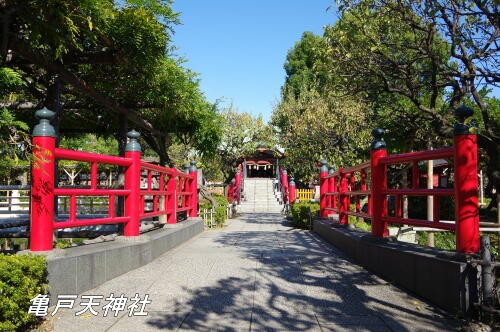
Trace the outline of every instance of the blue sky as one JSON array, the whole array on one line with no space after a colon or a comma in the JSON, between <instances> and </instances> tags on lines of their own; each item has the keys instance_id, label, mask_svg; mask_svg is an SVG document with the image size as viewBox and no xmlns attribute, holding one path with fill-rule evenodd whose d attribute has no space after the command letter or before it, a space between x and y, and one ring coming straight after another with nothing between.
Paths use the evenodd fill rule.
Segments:
<instances>
[{"instance_id":1,"label":"blue sky","mask_svg":"<svg viewBox=\"0 0 500 332\"><path fill-rule=\"evenodd\" d=\"M180 19L182 24L175 27L173 43L178 49L176 53L187 60L186 67L198 73L201 80L200 86L208 101L213 102L222 97L227 104L231 102L241 112L251 113L254 117L261 114L266 122L270 119L273 105L278 101L281 87L284 83L285 73L283 67L287 53L301 37L303 31L309 31L322 36L323 26L332 24L336 19L335 2L331 0L255 0L251 1L231 0L174 0L173 10L181 13Z\"/></svg>"}]
</instances>

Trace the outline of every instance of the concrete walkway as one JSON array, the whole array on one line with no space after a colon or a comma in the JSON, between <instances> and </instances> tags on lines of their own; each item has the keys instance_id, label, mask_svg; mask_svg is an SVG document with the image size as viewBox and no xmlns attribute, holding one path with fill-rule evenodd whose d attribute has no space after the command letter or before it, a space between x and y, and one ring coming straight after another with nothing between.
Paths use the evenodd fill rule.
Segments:
<instances>
[{"instance_id":1,"label":"concrete walkway","mask_svg":"<svg viewBox=\"0 0 500 332\"><path fill-rule=\"evenodd\" d=\"M454 331L458 324L430 305L406 293L353 264L340 252L309 231L299 230L288 227L279 213L248 213L229 221L225 229L207 231L167 253L147 265L116 278L82 295L103 295L99 305L93 308L99 313L95 315L88 311L78 316L74 314L83 309L80 303L85 301L81 294L76 300L73 309L60 309L52 319L55 331L279 331ZM129 315L128 309L111 311L104 317L105 298L113 294L116 298L122 294L129 299L127 307L136 293L144 301L146 293L150 302L143 307L148 316Z\"/></svg>"}]
</instances>

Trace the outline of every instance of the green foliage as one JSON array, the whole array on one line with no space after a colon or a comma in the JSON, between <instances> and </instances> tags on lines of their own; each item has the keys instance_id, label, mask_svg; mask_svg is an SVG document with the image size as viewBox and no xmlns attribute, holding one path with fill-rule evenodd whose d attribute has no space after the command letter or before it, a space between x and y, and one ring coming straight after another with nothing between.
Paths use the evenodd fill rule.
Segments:
<instances>
[{"instance_id":1,"label":"green foliage","mask_svg":"<svg viewBox=\"0 0 500 332\"><path fill-rule=\"evenodd\" d=\"M448 82L437 71L436 63L450 58L446 51L446 43L437 35L427 36L425 29L418 29L419 21L411 11L406 10L398 15L388 6L373 7L361 5L344 13L339 21L333 26L325 28L325 37L328 47L321 53L333 74L327 84L332 90L342 86L348 94L357 95L370 104L373 112L372 127L381 127L389 131L388 139L390 143L389 148L394 149L398 152L418 149L418 144L422 145L433 140L436 133L444 127L449 128L445 124L451 117L451 113L443 106L444 92L442 86ZM409 25L407 20L411 18L416 20L414 25ZM429 57L422 56L422 52L429 52Z\"/></svg>"},{"instance_id":2,"label":"green foliage","mask_svg":"<svg viewBox=\"0 0 500 332\"><path fill-rule=\"evenodd\" d=\"M285 65L287 76L283 87L280 101L273 111L272 122L278 132L279 140L279 145L285 149L286 157L283 164L296 179L306 182L317 177L317 163L322 159L326 159L332 166L341 167L361 162L367 157L371 128L368 122L371 112L362 99L346 95L344 87L328 85L338 74L333 72L330 58L324 54L323 50L328 49L327 40L309 33L304 33L301 40L288 53Z\"/></svg>"},{"instance_id":3,"label":"green foliage","mask_svg":"<svg viewBox=\"0 0 500 332\"><path fill-rule=\"evenodd\" d=\"M118 148L117 143L115 139L111 137L107 137L99 136L92 134L84 134L86 135L74 136L66 136L62 137L59 144L61 148L63 148L81 151L90 151L94 153L112 155L118 155Z\"/></svg>"},{"instance_id":4,"label":"green foliage","mask_svg":"<svg viewBox=\"0 0 500 332\"><path fill-rule=\"evenodd\" d=\"M215 207L215 214L214 218L216 223L218 227L222 227L224 224L227 218L227 210L226 210L228 203L227 198L224 196L214 196L215 201L217 202L218 206Z\"/></svg>"},{"instance_id":5,"label":"green foliage","mask_svg":"<svg viewBox=\"0 0 500 332\"><path fill-rule=\"evenodd\" d=\"M110 21L108 33L113 39L115 47L120 50L126 57L130 61L136 66L145 65L155 67L155 64L163 57L168 37L162 24L155 19L154 14L145 9L140 8L136 9L130 8L124 8L118 12L114 19ZM142 70L143 73L149 70Z\"/></svg>"},{"instance_id":6,"label":"green foliage","mask_svg":"<svg viewBox=\"0 0 500 332\"><path fill-rule=\"evenodd\" d=\"M222 124L222 138L217 150L217 154L219 158L219 163L221 168L225 174L225 180L232 178L234 170L233 165L241 155L254 153L259 143L271 147L275 147L275 140L270 127L265 124L261 116L255 118L247 113L240 113L231 105L221 111Z\"/></svg>"},{"instance_id":7,"label":"green foliage","mask_svg":"<svg viewBox=\"0 0 500 332\"><path fill-rule=\"evenodd\" d=\"M60 142L60 147L73 150L116 156L118 155L118 148L116 140L111 137L104 137L91 134L85 134L81 136L63 136ZM74 184L75 179L81 174L88 174L90 171L91 164L87 162L72 161L66 160L62 160L58 162L60 174L67 176L70 184ZM99 164L98 171L99 174L103 172L109 176L109 172L117 172L117 167L112 165Z\"/></svg>"},{"instance_id":8,"label":"green foliage","mask_svg":"<svg viewBox=\"0 0 500 332\"><path fill-rule=\"evenodd\" d=\"M40 294L46 294L48 285L46 266L46 260L44 256L24 255L6 255L0 254L0 288L0 331L12 331L19 330L37 322L37 317L27 312L31 304L29 300Z\"/></svg>"},{"instance_id":9,"label":"green foliage","mask_svg":"<svg viewBox=\"0 0 500 332\"><path fill-rule=\"evenodd\" d=\"M168 157L168 148L177 138L184 146L184 150L189 152L191 158L205 155L214 154L220 140L221 132L216 107L207 101L199 88L198 75L182 66L183 61L170 53L174 48L170 43L174 25L179 23L178 14L172 10L172 0L129 0L116 2L105 0L70 0L62 2L58 0L39 1L35 0L22 1L8 0L3 6L5 15L7 44L11 40L22 41L19 47L12 47L13 57L29 53L35 54L31 59L33 65L28 71L17 67L14 62L6 62L11 68L0 71L0 88L11 94L21 87L24 94L22 100L39 104L42 99L49 108L54 104L66 105L72 104L70 113L63 107L61 111L61 129L79 130L121 137L124 124L122 115L127 112L129 120L143 128L137 128L146 144L160 156L160 164L176 164ZM34 122L32 113L20 112L30 123ZM55 76L62 72L67 73L59 76L61 85L57 87ZM147 132L151 125L156 133ZM57 95L58 89L63 94Z\"/></svg>"},{"instance_id":10,"label":"green foliage","mask_svg":"<svg viewBox=\"0 0 500 332\"><path fill-rule=\"evenodd\" d=\"M355 226L357 228L367 231L371 231L371 224L368 223L362 220L358 220L358 218L353 216L349 216L349 224L351 224Z\"/></svg>"},{"instance_id":11,"label":"green foliage","mask_svg":"<svg viewBox=\"0 0 500 332\"><path fill-rule=\"evenodd\" d=\"M18 72L10 68L0 67L0 95L4 95L10 92L17 90L17 88L24 86L25 84L22 79L22 75Z\"/></svg>"},{"instance_id":12,"label":"green foliage","mask_svg":"<svg viewBox=\"0 0 500 332\"><path fill-rule=\"evenodd\" d=\"M63 249L71 247L71 242L67 240L61 240L59 239L54 246L56 248Z\"/></svg>"},{"instance_id":13,"label":"green foliage","mask_svg":"<svg viewBox=\"0 0 500 332\"><path fill-rule=\"evenodd\" d=\"M435 246L437 248L454 251L456 248L456 238L454 232L434 232L434 236ZM417 231L417 241L419 245L428 246L427 232Z\"/></svg>"},{"instance_id":14,"label":"green foliage","mask_svg":"<svg viewBox=\"0 0 500 332\"><path fill-rule=\"evenodd\" d=\"M491 13L498 11L498 1L460 1L456 0L423 2L419 1L355 0L339 0L340 18L335 25L325 30L325 37L329 42L323 53L326 58L331 60L329 66L335 80L329 83L332 89L340 85L345 86L349 94L361 94L372 106L377 116L373 121L390 130L395 142L406 151L419 150L419 145L426 142L442 144L443 137L447 137L453 124L453 111L463 103L479 111L474 117L475 125L480 129L478 143L482 153L489 159L487 171L490 181L500 188L500 180L497 174L498 166L498 103L487 97L488 89L497 85L496 79L498 72L495 68L499 54L498 43L500 39L498 24L491 23Z\"/></svg>"},{"instance_id":15,"label":"green foliage","mask_svg":"<svg viewBox=\"0 0 500 332\"><path fill-rule=\"evenodd\" d=\"M290 94L282 96L281 102L273 112L272 122L278 130L280 146L285 149L286 157L283 164L294 177L304 182L317 177L317 163L324 158L337 168L362 162L366 158L370 139L368 119L369 112L364 104L351 98L339 97L324 93L318 88L300 90L297 96Z\"/></svg>"},{"instance_id":16,"label":"green foliage","mask_svg":"<svg viewBox=\"0 0 500 332\"><path fill-rule=\"evenodd\" d=\"M31 46L37 48L44 53L55 59L60 59L65 55L74 51L81 51L98 41L101 34L101 30L104 20L109 19L112 14L113 2L106 0L73 0L61 1L57 0L37 1L27 1L9 0L4 3L4 7L12 9L14 14L12 26L22 27L19 32L28 40ZM11 32L14 36L18 31Z\"/></svg>"},{"instance_id":17,"label":"green foliage","mask_svg":"<svg viewBox=\"0 0 500 332\"><path fill-rule=\"evenodd\" d=\"M292 222L296 227L303 228L308 228L310 225L310 218L314 219L319 211L319 203L311 202L302 202L300 203L294 204L291 206Z\"/></svg>"},{"instance_id":18,"label":"green foliage","mask_svg":"<svg viewBox=\"0 0 500 332\"><path fill-rule=\"evenodd\" d=\"M223 206L227 206L228 202L227 198L225 196L221 196L217 195L218 196L214 196L214 198L218 205Z\"/></svg>"},{"instance_id":19,"label":"green foliage","mask_svg":"<svg viewBox=\"0 0 500 332\"><path fill-rule=\"evenodd\" d=\"M225 196L213 196L214 199L217 205L213 207L210 202L205 202L200 205L200 209L213 209L214 211L214 219L217 227L222 227L227 219L227 208L228 202Z\"/></svg>"},{"instance_id":20,"label":"green foliage","mask_svg":"<svg viewBox=\"0 0 500 332\"><path fill-rule=\"evenodd\" d=\"M323 75L318 75L314 68L318 66L318 48L321 47L323 41L321 37L317 36L310 32L304 32L300 41L296 43L294 47L288 52L284 67L286 74L287 75L283 93L284 95L291 94L296 97L300 96L300 91L305 88L310 89L315 87L317 83L322 84L324 80Z\"/></svg>"},{"instance_id":21,"label":"green foliage","mask_svg":"<svg viewBox=\"0 0 500 332\"><path fill-rule=\"evenodd\" d=\"M199 208L200 210L207 209L211 209L212 206L210 202L206 201L208 202L203 202L199 204Z\"/></svg>"},{"instance_id":22,"label":"green foliage","mask_svg":"<svg viewBox=\"0 0 500 332\"><path fill-rule=\"evenodd\" d=\"M127 5L128 5L135 9L140 8L146 9L151 12L158 17L158 20L167 23L167 27L173 24L178 24L178 14L173 12L171 5L173 2L173 0L126 0Z\"/></svg>"},{"instance_id":23,"label":"green foliage","mask_svg":"<svg viewBox=\"0 0 500 332\"><path fill-rule=\"evenodd\" d=\"M219 206L215 208L215 213L214 217L216 224L218 227L222 227L224 224L227 218L227 215L226 206Z\"/></svg>"},{"instance_id":24,"label":"green foliage","mask_svg":"<svg viewBox=\"0 0 500 332\"><path fill-rule=\"evenodd\" d=\"M0 183L7 183L21 171L29 167L30 140L30 136L28 132L28 126L23 122L17 120L12 112L4 108L0 110L0 146L2 147L0 150Z\"/></svg>"}]
</instances>

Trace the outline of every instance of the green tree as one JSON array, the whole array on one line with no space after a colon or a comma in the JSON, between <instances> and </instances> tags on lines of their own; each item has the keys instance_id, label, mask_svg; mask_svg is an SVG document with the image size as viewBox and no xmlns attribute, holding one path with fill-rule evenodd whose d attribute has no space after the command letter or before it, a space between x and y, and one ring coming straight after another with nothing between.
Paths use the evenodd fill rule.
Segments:
<instances>
[{"instance_id":1,"label":"green tree","mask_svg":"<svg viewBox=\"0 0 500 332\"><path fill-rule=\"evenodd\" d=\"M286 74L285 83L282 90L283 95L292 95L298 98L301 91L315 88L323 83L325 77L321 77L315 70L317 68L318 54L319 49L323 44L323 38L307 31L303 33L300 41L296 43L294 47L288 52L284 66Z\"/></svg>"},{"instance_id":2,"label":"green tree","mask_svg":"<svg viewBox=\"0 0 500 332\"><path fill-rule=\"evenodd\" d=\"M63 148L79 151L89 152L114 156L118 155L118 145L115 139L109 136L107 137L98 136L94 134L84 134L75 136L67 135L61 138L60 147ZM65 175L67 176L70 184L74 184L76 177L81 174L90 174L90 164L86 162L64 160L60 160L58 164L60 176ZM117 167L109 165L100 165L98 171L99 173L104 172L107 176L112 172L117 172Z\"/></svg>"},{"instance_id":3,"label":"green tree","mask_svg":"<svg viewBox=\"0 0 500 332\"><path fill-rule=\"evenodd\" d=\"M369 117L364 104L349 98L341 98L324 95L313 89L300 91L299 97L285 95L273 113L273 121L278 129L280 145L285 149L284 167L297 179L306 182L317 177L317 167L321 159L325 158L330 164L337 168L359 163L366 158L370 139L370 133L368 121Z\"/></svg>"},{"instance_id":4,"label":"green tree","mask_svg":"<svg viewBox=\"0 0 500 332\"><path fill-rule=\"evenodd\" d=\"M119 140L121 154L126 141L125 133L132 127L140 131L145 142L159 155L161 164L173 164L168 155L168 149L175 137L192 145L203 153L214 152L219 135L215 123L217 122L213 106L206 102L200 91L197 75L182 67L182 60L170 55L173 26L178 23L178 15L172 11L170 0L131 0L117 3L104 0L65 1L63 5L57 0L45 1L24 0L20 1L6 1L0 4L0 15L3 25L1 49L5 65L20 76L25 85L23 91L13 100L2 99L2 105L16 112L17 117L32 125L35 121L31 111L44 106L56 111L57 117L54 124L61 134L92 133L111 135Z\"/></svg>"},{"instance_id":5,"label":"green tree","mask_svg":"<svg viewBox=\"0 0 500 332\"><path fill-rule=\"evenodd\" d=\"M340 167L361 161L366 154L369 136L369 121L371 112L361 100L347 96L344 89L329 89L326 84L331 80L329 76L338 74L329 71L329 59L324 57L322 52L327 46L324 39L309 33L304 33L302 37L288 53L285 63L286 77L280 101L273 111L272 122L278 133L280 146L284 147L286 157L283 163L295 178L305 182L317 176L317 164L321 159L326 158L330 164Z\"/></svg>"},{"instance_id":6,"label":"green tree","mask_svg":"<svg viewBox=\"0 0 500 332\"><path fill-rule=\"evenodd\" d=\"M229 180L233 177L237 160L244 155L254 153L258 145L266 145L273 148L275 145L271 129L264 122L261 115L256 118L247 113L241 113L231 104L221 112L222 122L222 137L217 151L217 155L219 159L221 169L224 174L225 180Z\"/></svg>"},{"instance_id":7,"label":"green tree","mask_svg":"<svg viewBox=\"0 0 500 332\"><path fill-rule=\"evenodd\" d=\"M500 27L498 16L498 3L494 1L438 1L347 0L338 2L341 15L338 29L331 28L329 35L332 41L333 56L338 64L336 70L343 72L346 79L345 85L353 92L368 93L369 100L376 101L377 95L384 94L413 105L415 114L421 121L430 124L433 136L446 137L450 131L453 112L461 103L474 104L480 115L480 127L485 129L478 134L478 144L489 157L488 172L490 180L498 188L500 184L500 174L498 170L499 123L497 105L493 103L487 103L485 91L499 85L498 62Z\"/></svg>"},{"instance_id":8,"label":"green tree","mask_svg":"<svg viewBox=\"0 0 500 332\"><path fill-rule=\"evenodd\" d=\"M30 137L28 131L28 127L24 122L16 120L14 116L11 112L4 108L5 109L0 109L0 183L9 184L13 178L29 168Z\"/></svg>"},{"instance_id":9,"label":"green tree","mask_svg":"<svg viewBox=\"0 0 500 332\"><path fill-rule=\"evenodd\" d=\"M436 137L438 132L449 122L450 118L442 101L445 91L446 80L437 70L437 62L447 59L446 44L438 35L429 35L396 16L391 14L389 9L360 7L346 12L334 26L325 28L325 38L329 45L323 53L332 78L328 83L331 89L341 89L352 95L357 95L373 106L373 125L387 128L394 142L403 142L397 146L407 151L416 148L418 144L425 146L429 138ZM403 13L410 18L414 14L410 11ZM427 52L429 57L422 56Z\"/></svg>"}]
</instances>

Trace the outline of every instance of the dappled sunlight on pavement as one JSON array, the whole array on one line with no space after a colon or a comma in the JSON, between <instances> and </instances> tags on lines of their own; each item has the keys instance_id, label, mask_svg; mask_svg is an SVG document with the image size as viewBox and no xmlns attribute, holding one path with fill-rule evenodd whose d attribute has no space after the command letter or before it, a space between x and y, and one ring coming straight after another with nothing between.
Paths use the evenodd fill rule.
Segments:
<instances>
[{"instance_id":1,"label":"dappled sunlight on pavement","mask_svg":"<svg viewBox=\"0 0 500 332\"><path fill-rule=\"evenodd\" d=\"M419 331L438 331L453 330L459 326L453 319L420 299L408 294L350 261L346 256L311 232L290 227L279 213L244 213L239 218L228 221L228 226L222 229L207 231L188 242L163 255L153 262L110 281L85 294L124 294L130 297L137 293L143 296L148 293L151 302L146 308L147 316L128 316L125 311L117 317L94 316L85 318L76 317L71 310L64 311L54 319L55 331L152 331L156 330L177 331Z\"/></svg>"}]
</instances>

